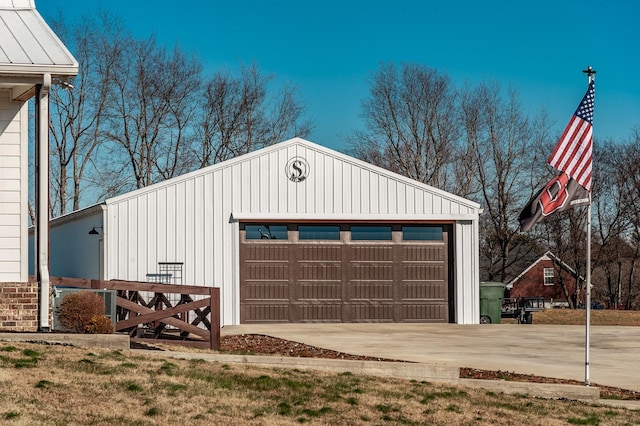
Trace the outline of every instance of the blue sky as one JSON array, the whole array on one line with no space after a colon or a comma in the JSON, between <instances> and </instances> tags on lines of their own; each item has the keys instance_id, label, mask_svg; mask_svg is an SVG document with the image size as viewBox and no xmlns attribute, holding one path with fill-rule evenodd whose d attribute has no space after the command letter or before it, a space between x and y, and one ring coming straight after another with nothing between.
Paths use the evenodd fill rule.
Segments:
<instances>
[{"instance_id":1,"label":"blue sky","mask_svg":"<svg viewBox=\"0 0 640 426\"><path fill-rule=\"evenodd\" d=\"M177 42L183 50L197 54L207 70L238 69L241 64L257 63L262 71L297 85L315 129L309 139L334 149L345 150L344 136L362 126L360 103L368 94L367 78L384 62L423 64L449 75L456 85L476 84L483 79L516 89L527 112L534 114L545 108L559 135L586 91L587 77L580 71L591 65L597 70L594 127L595 141L610 138L618 140L629 138L632 128L640 126L640 4L638 0L542 0L535 2L504 0L495 1L439 0L351 1L259 0L232 1L104 0L36 0L37 8L46 21L55 18L61 10L70 21L88 15L101 8L123 19L127 28L140 38L153 34L162 42L170 46Z\"/></svg>"}]
</instances>

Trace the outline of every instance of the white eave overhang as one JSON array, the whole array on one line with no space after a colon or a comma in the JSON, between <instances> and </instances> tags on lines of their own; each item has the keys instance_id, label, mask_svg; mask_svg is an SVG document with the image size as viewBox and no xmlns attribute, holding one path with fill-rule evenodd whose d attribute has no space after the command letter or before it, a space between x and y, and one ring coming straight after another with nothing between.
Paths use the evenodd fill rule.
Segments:
<instances>
[{"instance_id":1,"label":"white eave overhang","mask_svg":"<svg viewBox=\"0 0 640 426\"><path fill-rule=\"evenodd\" d=\"M22 65L0 64L0 79L13 78L18 79L22 78L26 79L47 74L61 78L66 77L72 77L78 74L78 65Z\"/></svg>"}]
</instances>

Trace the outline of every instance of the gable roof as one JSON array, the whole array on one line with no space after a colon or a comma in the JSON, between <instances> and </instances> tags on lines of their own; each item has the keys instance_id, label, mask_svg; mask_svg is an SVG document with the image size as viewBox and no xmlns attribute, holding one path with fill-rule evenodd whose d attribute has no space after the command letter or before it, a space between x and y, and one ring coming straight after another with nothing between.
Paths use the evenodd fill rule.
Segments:
<instances>
[{"instance_id":1,"label":"gable roof","mask_svg":"<svg viewBox=\"0 0 640 426\"><path fill-rule=\"evenodd\" d=\"M247 163L257 160L258 158L271 156L280 152L294 152L298 148L323 156L329 160L351 165L352 167L367 171L378 176L383 176L387 179L397 182L402 185L413 188L417 191L429 194L433 197L443 201L440 202L459 206L464 210L472 211L478 214L481 206L475 202L414 180L382 168L306 140L301 138L294 138L270 146L179 176L127 193L106 200L106 204L116 203L145 193L154 191L165 186L172 185L212 173L219 170L235 166L240 163ZM285 171L277 170L278 174Z\"/></svg>"},{"instance_id":2,"label":"gable roof","mask_svg":"<svg viewBox=\"0 0 640 426\"><path fill-rule=\"evenodd\" d=\"M77 75L78 71L78 65L77 61L40 15L36 9L34 0L0 0L0 56L0 89L10 89L17 93L14 97L18 98L21 92L42 81L33 79L48 74L55 78L64 78Z\"/></svg>"},{"instance_id":3,"label":"gable roof","mask_svg":"<svg viewBox=\"0 0 640 426\"><path fill-rule=\"evenodd\" d=\"M531 264L517 276L507 283L506 288L511 289L516 282L532 269L539 264L542 260L552 260L559 265L565 270L574 276L576 276L576 271L550 251L547 251ZM584 277L579 277L579 280L584 280Z\"/></svg>"}]
</instances>

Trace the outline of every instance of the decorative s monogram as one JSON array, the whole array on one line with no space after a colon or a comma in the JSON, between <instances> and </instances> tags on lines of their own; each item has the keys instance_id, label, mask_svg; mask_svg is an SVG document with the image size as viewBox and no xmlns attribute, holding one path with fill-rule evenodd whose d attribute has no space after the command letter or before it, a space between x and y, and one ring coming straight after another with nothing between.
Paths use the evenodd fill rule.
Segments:
<instances>
[{"instance_id":1,"label":"decorative s monogram","mask_svg":"<svg viewBox=\"0 0 640 426\"><path fill-rule=\"evenodd\" d=\"M297 183L304 181L308 177L309 173L309 165L306 159L299 157L292 157L287 163L285 168L285 172L287 177L290 181Z\"/></svg>"}]
</instances>

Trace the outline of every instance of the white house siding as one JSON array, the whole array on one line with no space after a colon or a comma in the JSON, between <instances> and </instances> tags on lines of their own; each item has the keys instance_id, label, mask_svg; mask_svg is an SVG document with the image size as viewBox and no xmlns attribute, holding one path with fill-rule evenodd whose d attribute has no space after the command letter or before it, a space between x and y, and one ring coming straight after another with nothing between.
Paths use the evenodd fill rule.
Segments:
<instances>
[{"instance_id":1,"label":"white house siding","mask_svg":"<svg viewBox=\"0 0 640 426\"><path fill-rule=\"evenodd\" d=\"M27 261L27 180L28 176L27 161L27 152L28 132L27 128L28 116L27 104L20 102L11 102L8 91L0 91L0 282L28 282Z\"/></svg>"},{"instance_id":2,"label":"white house siding","mask_svg":"<svg viewBox=\"0 0 640 426\"><path fill-rule=\"evenodd\" d=\"M159 262L184 262L183 284L221 287L222 324L237 324L239 320L239 220L334 220L344 222L355 220L395 221L404 220L424 220L455 222L456 301L457 323L477 323L478 301L477 244L477 220L479 205L300 139L294 139L259 151L108 200L105 227L107 240L106 279L145 280L148 273L157 273ZM286 161L296 156L305 158L311 168L306 180L296 183L289 180L285 172Z\"/></svg>"}]
</instances>

